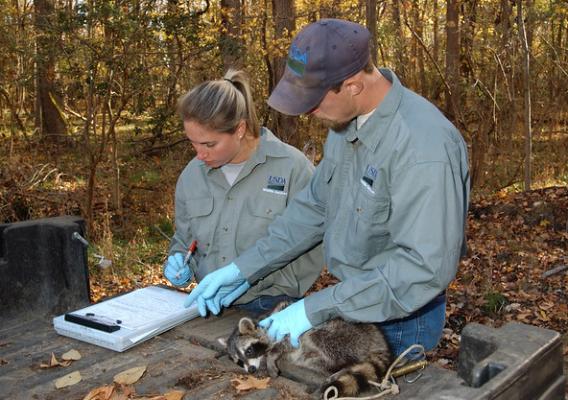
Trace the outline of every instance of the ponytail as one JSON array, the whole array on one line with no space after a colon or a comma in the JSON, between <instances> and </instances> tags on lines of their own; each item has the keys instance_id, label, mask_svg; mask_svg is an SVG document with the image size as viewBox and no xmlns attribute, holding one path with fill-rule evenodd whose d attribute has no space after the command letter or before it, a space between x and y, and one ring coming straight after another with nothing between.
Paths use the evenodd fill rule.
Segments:
<instances>
[{"instance_id":1,"label":"ponytail","mask_svg":"<svg viewBox=\"0 0 568 400\"><path fill-rule=\"evenodd\" d=\"M255 137L260 137L260 125L257 117L251 89L247 75L242 71L229 70L221 80L206 81L198 85L179 99L177 110L183 121L194 121L209 128L217 131L231 134L235 132L241 120L245 120L249 132Z\"/></svg>"}]
</instances>

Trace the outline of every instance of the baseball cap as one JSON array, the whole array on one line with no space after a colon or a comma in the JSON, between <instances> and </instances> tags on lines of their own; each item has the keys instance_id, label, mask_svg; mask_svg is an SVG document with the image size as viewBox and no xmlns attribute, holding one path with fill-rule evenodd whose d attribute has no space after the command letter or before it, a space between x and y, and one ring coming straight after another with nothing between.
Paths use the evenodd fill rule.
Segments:
<instances>
[{"instance_id":1,"label":"baseball cap","mask_svg":"<svg viewBox=\"0 0 568 400\"><path fill-rule=\"evenodd\" d=\"M370 56L369 47L370 32L360 24L340 19L322 19L306 26L295 37L290 47L284 73L268 100L269 106L284 114L291 115L299 115L314 109L321 101L329 89L362 70L368 62Z\"/></svg>"}]
</instances>

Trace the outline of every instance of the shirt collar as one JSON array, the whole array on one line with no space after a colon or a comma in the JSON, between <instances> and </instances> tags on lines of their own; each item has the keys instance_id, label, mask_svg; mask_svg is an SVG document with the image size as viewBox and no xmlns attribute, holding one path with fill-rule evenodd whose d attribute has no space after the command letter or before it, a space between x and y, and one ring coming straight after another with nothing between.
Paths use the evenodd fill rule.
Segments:
<instances>
[{"instance_id":1,"label":"shirt collar","mask_svg":"<svg viewBox=\"0 0 568 400\"><path fill-rule=\"evenodd\" d=\"M357 131L357 118L354 119L347 129L345 136L346 141L352 142L358 139L367 147L374 152L382 140L387 131L392 119L399 107L402 99L404 88L393 71L381 68L380 71L382 75L392 83L392 85L388 93L365 123Z\"/></svg>"},{"instance_id":2,"label":"shirt collar","mask_svg":"<svg viewBox=\"0 0 568 400\"><path fill-rule=\"evenodd\" d=\"M255 166L264 163L267 157L286 157L287 155L286 151L282 145L281 141L277 139L275 135L268 129L264 127L261 127L260 138L259 144L256 150L246 162L245 169L247 165ZM201 161L201 166L205 171L208 174L213 168Z\"/></svg>"}]
</instances>

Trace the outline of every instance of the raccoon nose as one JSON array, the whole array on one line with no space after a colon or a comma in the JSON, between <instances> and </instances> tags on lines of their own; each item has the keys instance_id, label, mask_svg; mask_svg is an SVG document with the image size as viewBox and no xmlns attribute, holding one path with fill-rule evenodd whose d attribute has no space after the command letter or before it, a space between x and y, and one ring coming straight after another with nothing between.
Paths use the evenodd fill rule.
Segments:
<instances>
[{"instance_id":1,"label":"raccoon nose","mask_svg":"<svg viewBox=\"0 0 568 400\"><path fill-rule=\"evenodd\" d=\"M251 365L251 366L248 367L248 373L252 373L251 374L256 372L257 368L256 367Z\"/></svg>"}]
</instances>

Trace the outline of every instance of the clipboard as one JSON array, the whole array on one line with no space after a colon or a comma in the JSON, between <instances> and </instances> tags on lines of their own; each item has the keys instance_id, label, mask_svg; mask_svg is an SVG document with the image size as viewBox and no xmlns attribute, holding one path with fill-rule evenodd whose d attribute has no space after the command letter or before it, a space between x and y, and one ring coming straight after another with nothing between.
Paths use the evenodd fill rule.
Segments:
<instances>
[{"instance_id":1,"label":"clipboard","mask_svg":"<svg viewBox=\"0 0 568 400\"><path fill-rule=\"evenodd\" d=\"M119 352L126 350L174 327L197 317L199 313L195 304L187 308L183 305L187 294L177 290L159 286L148 286L101 302L93 305L58 316L53 319L54 328L58 334L93 344Z\"/></svg>"}]
</instances>

